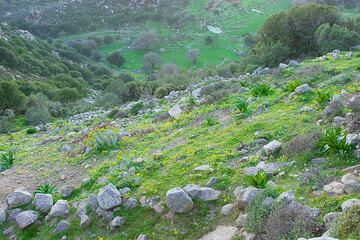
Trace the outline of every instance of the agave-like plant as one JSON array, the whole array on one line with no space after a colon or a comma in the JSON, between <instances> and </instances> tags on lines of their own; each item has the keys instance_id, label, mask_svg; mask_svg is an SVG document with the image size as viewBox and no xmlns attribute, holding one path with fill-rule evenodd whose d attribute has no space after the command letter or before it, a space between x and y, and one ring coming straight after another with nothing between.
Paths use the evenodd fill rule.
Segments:
<instances>
[{"instance_id":1,"label":"agave-like plant","mask_svg":"<svg viewBox=\"0 0 360 240\"><path fill-rule=\"evenodd\" d=\"M15 159L14 154L14 153L10 151L10 152L0 155L0 171L4 171L11 168L13 165Z\"/></svg>"},{"instance_id":2,"label":"agave-like plant","mask_svg":"<svg viewBox=\"0 0 360 240\"><path fill-rule=\"evenodd\" d=\"M40 186L35 190L35 195L36 193L47 194L52 194L52 195L56 193L57 193L57 188L53 185L49 183L45 184L44 184Z\"/></svg>"},{"instance_id":3,"label":"agave-like plant","mask_svg":"<svg viewBox=\"0 0 360 240\"><path fill-rule=\"evenodd\" d=\"M246 178L245 180L248 185L253 187L265 189L268 181L268 177L266 172L262 170L259 170L256 175L254 175L246 176Z\"/></svg>"},{"instance_id":4,"label":"agave-like plant","mask_svg":"<svg viewBox=\"0 0 360 240\"><path fill-rule=\"evenodd\" d=\"M97 149L102 151L103 150L109 149L115 147L118 143L120 139L118 135L111 132L113 131L109 130L105 132L100 132L94 137Z\"/></svg>"},{"instance_id":5,"label":"agave-like plant","mask_svg":"<svg viewBox=\"0 0 360 240\"><path fill-rule=\"evenodd\" d=\"M321 140L320 140L318 145L319 145L321 153L331 152L340 155L341 157L352 154L355 147L353 144L350 144L346 142L347 136L347 132L343 132L341 128L337 128L333 129L330 129L326 131Z\"/></svg>"}]
</instances>

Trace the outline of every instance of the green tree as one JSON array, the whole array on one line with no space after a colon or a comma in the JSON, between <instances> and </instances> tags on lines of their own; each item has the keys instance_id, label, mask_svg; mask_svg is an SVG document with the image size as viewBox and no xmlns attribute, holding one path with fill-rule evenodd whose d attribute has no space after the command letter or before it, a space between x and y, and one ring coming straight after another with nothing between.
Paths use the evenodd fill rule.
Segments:
<instances>
[{"instance_id":1,"label":"green tree","mask_svg":"<svg viewBox=\"0 0 360 240\"><path fill-rule=\"evenodd\" d=\"M116 66L119 67L123 66L126 60L120 52L115 52L113 53L109 56L107 57L107 61L111 64Z\"/></svg>"},{"instance_id":2,"label":"green tree","mask_svg":"<svg viewBox=\"0 0 360 240\"><path fill-rule=\"evenodd\" d=\"M0 81L0 109L2 110L8 108L10 108L20 110L24 103L25 103L26 97L19 89L19 87L17 83L13 81Z\"/></svg>"}]
</instances>

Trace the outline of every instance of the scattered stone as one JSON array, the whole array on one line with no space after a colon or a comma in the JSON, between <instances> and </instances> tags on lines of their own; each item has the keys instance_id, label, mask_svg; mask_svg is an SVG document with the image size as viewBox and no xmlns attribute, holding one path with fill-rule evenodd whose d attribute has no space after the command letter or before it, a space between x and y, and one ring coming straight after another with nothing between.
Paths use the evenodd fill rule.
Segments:
<instances>
[{"instance_id":1,"label":"scattered stone","mask_svg":"<svg viewBox=\"0 0 360 240\"><path fill-rule=\"evenodd\" d=\"M30 211L25 211L18 214L15 218L15 220L17 224L20 229L23 229L29 226L34 223L38 220L39 214L35 211L34 211L28 210Z\"/></svg>"},{"instance_id":2,"label":"scattered stone","mask_svg":"<svg viewBox=\"0 0 360 240\"><path fill-rule=\"evenodd\" d=\"M245 214L241 213L237 218L235 221L236 225L240 228L241 228L245 227L246 224L247 214Z\"/></svg>"},{"instance_id":3,"label":"scattered stone","mask_svg":"<svg viewBox=\"0 0 360 240\"><path fill-rule=\"evenodd\" d=\"M265 152L266 156L269 156L276 153L278 151L279 151L282 146L282 145L283 144L278 141L274 140L267 144L268 145L263 146L263 151Z\"/></svg>"},{"instance_id":4,"label":"scattered stone","mask_svg":"<svg viewBox=\"0 0 360 240\"><path fill-rule=\"evenodd\" d=\"M158 212L159 214L163 212L164 210L163 205L162 207L161 203L156 204L153 208L157 214Z\"/></svg>"},{"instance_id":5,"label":"scattered stone","mask_svg":"<svg viewBox=\"0 0 360 240\"><path fill-rule=\"evenodd\" d=\"M108 210L118 206L121 205L122 201L121 198L121 194L116 188L116 187L111 184L109 184L109 185L101 189L97 196L97 200L100 207L106 210Z\"/></svg>"},{"instance_id":6,"label":"scattered stone","mask_svg":"<svg viewBox=\"0 0 360 240\"><path fill-rule=\"evenodd\" d=\"M341 183L337 182L333 181L335 182L331 182L330 184L326 185L323 186L323 190L328 193L331 194L339 195L343 193L345 188L345 185Z\"/></svg>"},{"instance_id":7,"label":"scattered stone","mask_svg":"<svg viewBox=\"0 0 360 240\"><path fill-rule=\"evenodd\" d=\"M109 182L108 178L103 178L99 179L98 183L101 185L105 185L109 183Z\"/></svg>"},{"instance_id":8,"label":"scattered stone","mask_svg":"<svg viewBox=\"0 0 360 240\"><path fill-rule=\"evenodd\" d=\"M346 121L344 117L339 116L335 116L337 117L334 117L333 123L334 127L342 127L346 125Z\"/></svg>"},{"instance_id":9,"label":"scattered stone","mask_svg":"<svg viewBox=\"0 0 360 240\"><path fill-rule=\"evenodd\" d=\"M238 206L242 208L243 208L251 203L258 194L264 191L263 189L260 189L252 187L248 187L244 189L243 189L236 198Z\"/></svg>"},{"instance_id":10,"label":"scattered stone","mask_svg":"<svg viewBox=\"0 0 360 240\"><path fill-rule=\"evenodd\" d=\"M204 185L207 187L211 187L215 185L219 180L219 179L215 177L211 177L211 179Z\"/></svg>"},{"instance_id":11,"label":"scattered stone","mask_svg":"<svg viewBox=\"0 0 360 240\"><path fill-rule=\"evenodd\" d=\"M244 238L244 240L255 240L256 239L256 235L251 233L249 233L245 231L242 233L242 234Z\"/></svg>"},{"instance_id":12,"label":"scattered stone","mask_svg":"<svg viewBox=\"0 0 360 240\"><path fill-rule=\"evenodd\" d=\"M337 221L342 215L342 213L340 212L333 212L326 214L323 219L325 224L328 230L331 227L332 223L337 222Z\"/></svg>"},{"instance_id":13,"label":"scattered stone","mask_svg":"<svg viewBox=\"0 0 360 240\"><path fill-rule=\"evenodd\" d=\"M199 199L203 201L211 201L219 199L221 192L208 187L204 187L200 188L200 191L197 197Z\"/></svg>"},{"instance_id":14,"label":"scattered stone","mask_svg":"<svg viewBox=\"0 0 360 240\"><path fill-rule=\"evenodd\" d=\"M281 63L279 65L279 69L281 69L282 70L287 68L289 66L287 64Z\"/></svg>"},{"instance_id":15,"label":"scattered stone","mask_svg":"<svg viewBox=\"0 0 360 240\"><path fill-rule=\"evenodd\" d=\"M132 209L136 207L137 205L138 207L138 203L137 200L133 198L130 198L125 201L124 202L124 207L128 209Z\"/></svg>"},{"instance_id":16,"label":"scattered stone","mask_svg":"<svg viewBox=\"0 0 360 240\"><path fill-rule=\"evenodd\" d=\"M131 189L127 187L120 189L120 192L122 196L123 196L129 192L131 192Z\"/></svg>"},{"instance_id":17,"label":"scattered stone","mask_svg":"<svg viewBox=\"0 0 360 240\"><path fill-rule=\"evenodd\" d=\"M6 197L6 199L7 203L10 208L13 208L29 204L32 202L32 196L29 192L21 190L17 190L15 191Z\"/></svg>"},{"instance_id":18,"label":"scattered stone","mask_svg":"<svg viewBox=\"0 0 360 240\"><path fill-rule=\"evenodd\" d=\"M96 215L105 218L105 219L110 221L113 217L113 212L105 210L99 207L96 211Z\"/></svg>"},{"instance_id":19,"label":"scattered stone","mask_svg":"<svg viewBox=\"0 0 360 240\"><path fill-rule=\"evenodd\" d=\"M3 231L3 235L4 235L10 238L11 236L15 236L15 232L14 227L10 227L8 228Z\"/></svg>"},{"instance_id":20,"label":"scattered stone","mask_svg":"<svg viewBox=\"0 0 360 240\"><path fill-rule=\"evenodd\" d=\"M292 164L293 163L283 163L279 162L273 163L268 163L268 164L263 161L261 161L254 167L246 167L244 171L244 174L247 175L255 175L260 171L264 171L269 175L275 175L275 173L279 171L281 168L286 167Z\"/></svg>"},{"instance_id":21,"label":"scattered stone","mask_svg":"<svg viewBox=\"0 0 360 240\"><path fill-rule=\"evenodd\" d=\"M35 194L34 202L36 209L42 212L46 213L50 211L52 206L53 206L53 196L50 194L46 194L39 193Z\"/></svg>"},{"instance_id":22,"label":"scattered stone","mask_svg":"<svg viewBox=\"0 0 360 240\"><path fill-rule=\"evenodd\" d=\"M53 207L52 207L50 212L49 215L50 218L59 217L65 217L69 214L70 210L70 208L68 202L65 200L58 200Z\"/></svg>"},{"instance_id":23,"label":"scattered stone","mask_svg":"<svg viewBox=\"0 0 360 240\"><path fill-rule=\"evenodd\" d=\"M0 208L0 226L4 223L5 223L6 220L7 210L6 208Z\"/></svg>"},{"instance_id":24,"label":"scattered stone","mask_svg":"<svg viewBox=\"0 0 360 240\"><path fill-rule=\"evenodd\" d=\"M233 213L235 208L234 204L227 204L223 206L221 210L221 214L226 216L231 214Z\"/></svg>"},{"instance_id":25,"label":"scattered stone","mask_svg":"<svg viewBox=\"0 0 360 240\"><path fill-rule=\"evenodd\" d=\"M146 235L142 234L138 236L137 240L148 240L148 237Z\"/></svg>"},{"instance_id":26,"label":"scattered stone","mask_svg":"<svg viewBox=\"0 0 360 240\"><path fill-rule=\"evenodd\" d=\"M113 229L121 227L125 222L125 218L117 216L118 217L116 217L111 221L110 225L111 229Z\"/></svg>"},{"instance_id":27,"label":"scattered stone","mask_svg":"<svg viewBox=\"0 0 360 240\"><path fill-rule=\"evenodd\" d=\"M99 207L99 205L97 201L97 197L93 194L90 194L88 198L89 202L89 205L92 211L95 213L96 211Z\"/></svg>"},{"instance_id":28,"label":"scattered stone","mask_svg":"<svg viewBox=\"0 0 360 240\"><path fill-rule=\"evenodd\" d=\"M294 60L290 60L289 65L294 67L299 66L299 63L298 62Z\"/></svg>"},{"instance_id":29,"label":"scattered stone","mask_svg":"<svg viewBox=\"0 0 360 240\"><path fill-rule=\"evenodd\" d=\"M175 105L175 106L171 108L168 112L168 114L172 117L176 119L180 118L181 114L182 114L182 110L179 105Z\"/></svg>"},{"instance_id":30,"label":"scattered stone","mask_svg":"<svg viewBox=\"0 0 360 240\"><path fill-rule=\"evenodd\" d=\"M91 223L91 219L85 214L83 215L81 215L80 220L80 225L83 229L84 228L88 227Z\"/></svg>"},{"instance_id":31,"label":"scattered stone","mask_svg":"<svg viewBox=\"0 0 360 240\"><path fill-rule=\"evenodd\" d=\"M209 165L203 165L199 166L193 169L196 171L206 171L211 172L215 170Z\"/></svg>"},{"instance_id":32,"label":"scattered stone","mask_svg":"<svg viewBox=\"0 0 360 240\"><path fill-rule=\"evenodd\" d=\"M192 184L190 184L186 186L182 189L193 198L198 196L200 192L200 187L196 185Z\"/></svg>"},{"instance_id":33,"label":"scattered stone","mask_svg":"<svg viewBox=\"0 0 360 240\"><path fill-rule=\"evenodd\" d=\"M175 188L170 190L169 190L166 195L166 199L167 205L170 209L172 211L178 213L186 212L191 210L193 208L194 204L191 198L183 189L179 188Z\"/></svg>"},{"instance_id":34,"label":"scattered stone","mask_svg":"<svg viewBox=\"0 0 360 240\"><path fill-rule=\"evenodd\" d=\"M279 195L276 200L278 201L276 202L279 202L283 204L288 204L295 200L296 199L295 194L296 193L292 190L286 192L284 192Z\"/></svg>"},{"instance_id":35,"label":"scattered stone","mask_svg":"<svg viewBox=\"0 0 360 240\"><path fill-rule=\"evenodd\" d=\"M16 209L12 209L9 214L8 219L9 222L14 222L16 218L16 216L22 212L22 209L18 208L14 208Z\"/></svg>"},{"instance_id":36,"label":"scattered stone","mask_svg":"<svg viewBox=\"0 0 360 240\"><path fill-rule=\"evenodd\" d=\"M200 240L230 240L234 238L234 237L238 235L238 231L236 227L230 226L219 226L212 232L211 232L208 234L199 239Z\"/></svg>"},{"instance_id":37,"label":"scattered stone","mask_svg":"<svg viewBox=\"0 0 360 240\"><path fill-rule=\"evenodd\" d=\"M358 199L350 199L341 204L342 211L344 212L350 208L354 205L358 205L360 204L360 200Z\"/></svg>"},{"instance_id":38,"label":"scattered stone","mask_svg":"<svg viewBox=\"0 0 360 240\"><path fill-rule=\"evenodd\" d=\"M316 159L312 159L311 162L313 165L318 165L322 164L326 162L326 159L324 158L314 158Z\"/></svg>"},{"instance_id":39,"label":"scattered stone","mask_svg":"<svg viewBox=\"0 0 360 240\"><path fill-rule=\"evenodd\" d=\"M299 95L313 91L312 90L312 89L308 84L304 84L299 86L295 89L294 94L295 94Z\"/></svg>"},{"instance_id":40,"label":"scattered stone","mask_svg":"<svg viewBox=\"0 0 360 240\"><path fill-rule=\"evenodd\" d=\"M63 233L67 231L68 231L68 230L70 226L69 222L65 220L63 220L59 222L56 227L55 232L56 233Z\"/></svg>"},{"instance_id":41,"label":"scattered stone","mask_svg":"<svg viewBox=\"0 0 360 240\"><path fill-rule=\"evenodd\" d=\"M65 186L61 191L61 193L62 197L66 198L70 196L73 192L75 189L75 187L71 186Z\"/></svg>"}]
</instances>

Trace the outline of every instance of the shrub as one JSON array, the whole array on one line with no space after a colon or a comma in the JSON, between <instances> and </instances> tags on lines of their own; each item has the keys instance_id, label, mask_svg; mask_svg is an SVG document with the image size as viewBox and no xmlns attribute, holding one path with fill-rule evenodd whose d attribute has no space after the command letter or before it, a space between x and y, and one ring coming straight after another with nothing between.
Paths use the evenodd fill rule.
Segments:
<instances>
[{"instance_id":1,"label":"shrub","mask_svg":"<svg viewBox=\"0 0 360 240\"><path fill-rule=\"evenodd\" d=\"M114 38L110 35L105 35L107 36L104 36L103 40L104 44L110 44L114 42Z\"/></svg>"},{"instance_id":2,"label":"shrub","mask_svg":"<svg viewBox=\"0 0 360 240\"><path fill-rule=\"evenodd\" d=\"M273 91L271 88L271 87L266 84L256 84L251 90L251 94L255 97L266 96L270 95Z\"/></svg>"},{"instance_id":3,"label":"shrub","mask_svg":"<svg viewBox=\"0 0 360 240\"><path fill-rule=\"evenodd\" d=\"M36 189L34 193L37 194L35 193L47 194L51 194L53 195L58 192L57 188L53 185L49 183L45 184L44 184L40 186Z\"/></svg>"},{"instance_id":4,"label":"shrub","mask_svg":"<svg viewBox=\"0 0 360 240\"><path fill-rule=\"evenodd\" d=\"M120 52L115 52L113 53L109 56L107 57L107 61L111 64L116 66L119 67L123 66L126 60Z\"/></svg>"},{"instance_id":5,"label":"shrub","mask_svg":"<svg viewBox=\"0 0 360 240\"><path fill-rule=\"evenodd\" d=\"M11 168L12 167L15 160L14 153L12 152L7 152L9 153L1 154L0 157L0 172L3 171L4 171Z\"/></svg>"},{"instance_id":6,"label":"shrub","mask_svg":"<svg viewBox=\"0 0 360 240\"><path fill-rule=\"evenodd\" d=\"M48 109L46 108L29 107L25 114L28 124L35 126L37 126L35 125L45 124L51 121L51 115Z\"/></svg>"},{"instance_id":7,"label":"shrub","mask_svg":"<svg viewBox=\"0 0 360 240\"><path fill-rule=\"evenodd\" d=\"M302 153L311 151L316 150L317 144L321 137L321 132L315 132L317 131L301 136L295 136L286 146L284 150L285 152L288 156L292 156L298 154L302 154Z\"/></svg>"},{"instance_id":8,"label":"shrub","mask_svg":"<svg viewBox=\"0 0 360 240\"><path fill-rule=\"evenodd\" d=\"M268 216L262 227L262 232L261 236L265 239L273 240L286 239L297 239L303 237L311 237L318 228L318 227L314 219L310 215L308 209L301 205L297 203L293 202L293 203L278 206L273 209Z\"/></svg>"},{"instance_id":9,"label":"shrub","mask_svg":"<svg viewBox=\"0 0 360 240\"><path fill-rule=\"evenodd\" d=\"M196 98L194 97L190 97L188 100L188 104L192 107L194 107L196 104Z\"/></svg>"},{"instance_id":10,"label":"shrub","mask_svg":"<svg viewBox=\"0 0 360 240\"><path fill-rule=\"evenodd\" d=\"M262 232L262 228L266 219L270 212L270 208L264 204L264 200L267 196L266 194L262 193L257 195L251 203L246 209L247 213L245 228L247 232L256 233L260 233Z\"/></svg>"},{"instance_id":11,"label":"shrub","mask_svg":"<svg viewBox=\"0 0 360 240\"><path fill-rule=\"evenodd\" d=\"M0 116L0 133L7 133L11 131L11 126L10 119L8 117L4 116Z\"/></svg>"},{"instance_id":12,"label":"shrub","mask_svg":"<svg viewBox=\"0 0 360 240\"><path fill-rule=\"evenodd\" d=\"M144 108L144 104L141 102L135 104L131 107L130 112L132 115L137 115L139 111L143 109Z\"/></svg>"},{"instance_id":13,"label":"shrub","mask_svg":"<svg viewBox=\"0 0 360 240\"><path fill-rule=\"evenodd\" d=\"M58 101L63 102L61 103L73 102L77 100L81 99L82 96L81 95L78 91L77 89L73 88L66 87L62 89L61 89L56 92L56 97L54 98Z\"/></svg>"},{"instance_id":14,"label":"shrub","mask_svg":"<svg viewBox=\"0 0 360 240\"><path fill-rule=\"evenodd\" d=\"M331 26L329 23L325 23L318 28L316 32L316 40L321 52L324 53L330 52L336 49L341 50L349 50L353 46L360 44L360 36L355 32L349 30L345 27L335 24Z\"/></svg>"},{"instance_id":15,"label":"shrub","mask_svg":"<svg viewBox=\"0 0 360 240\"><path fill-rule=\"evenodd\" d=\"M159 88L155 91L154 96L159 99L163 98L168 95L171 91L173 91L177 90L177 87L171 84L165 84L165 85Z\"/></svg>"},{"instance_id":16,"label":"shrub","mask_svg":"<svg viewBox=\"0 0 360 240\"><path fill-rule=\"evenodd\" d=\"M211 45L214 41L213 37L212 36L208 36L205 38L205 42L207 45Z\"/></svg>"},{"instance_id":17,"label":"shrub","mask_svg":"<svg viewBox=\"0 0 360 240\"><path fill-rule=\"evenodd\" d=\"M18 84L14 81L0 81L0 110L6 109L7 108L16 109L20 109L24 103L25 103L26 97L19 89L19 88Z\"/></svg>"},{"instance_id":18,"label":"shrub","mask_svg":"<svg viewBox=\"0 0 360 240\"><path fill-rule=\"evenodd\" d=\"M242 113L246 112L247 110L248 112L249 105L248 101L241 97L239 97L236 102L235 105L236 109L240 111Z\"/></svg>"},{"instance_id":19,"label":"shrub","mask_svg":"<svg viewBox=\"0 0 360 240\"><path fill-rule=\"evenodd\" d=\"M26 129L26 134L30 135L33 134L37 133L37 132L36 128L31 127L31 128Z\"/></svg>"},{"instance_id":20,"label":"shrub","mask_svg":"<svg viewBox=\"0 0 360 240\"><path fill-rule=\"evenodd\" d=\"M330 129L326 131L320 140L318 145L322 154L323 153L329 152L337 154L342 157L351 155L353 153L354 147L353 145L346 142L347 134L346 132L343 133L341 129L340 128L336 128L334 129Z\"/></svg>"},{"instance_id":21,"label":"shrub","mask_svg":"<svg viewBox=\"0 0 360 240\"><path fill-rule=\"evenodd\" d=\"M341 239L357 239L360 235L360 205L354 205L349 209L341 216L340 223L337 228L339 237Z\"/></svg>"},{"instance_id":22,"label":"shrub","mask_svg":"<svg viewBox=\"0 0 360 240\"><path fill-rule=\"evenodd\" d=\"M193 66L197 66L196 65L199 59L200 55L200 50L198 49L191 49L187 51L186 55L187 57L191 62Z\"/></svg>"},{"instance_id":23,"label":"shrub","mask_svg":"<svg viewBox=\"0 0 360 240\"><path fill-rule=\"evenodd\" d=\"M153 30L148 30L150 31L145 31L141 33L137 40L133 43L132 48L132 50L149 50L153 45L157 44L160 40L155 31Z\"/></svg>"},{"instance_id":24,"label":"shrub","mask_svg":"<svg viewBox=\"0 0 360 240\"><path fill-rule=\"evenodd\" d=\"M150 53L145 54L143 58L143 66L146 72L153 74L154 74L155 70L155 69L161 62L161 57L158 53L152 52L148 52Z\"/></svg>"},{"instance_id":25,"label":"shrub","mask_svg":"<svg viewBox=\"0 0 360 240\"><path fill-rule=\"evenodd\" d=\"M289 81L286 86L286 90L289 92L294 92L296 88L300 86L301 85L301 81L300 80L296 80L294 81Z\"/></svg>"},{"instance_id":26,"label":"shrub","mask_svg":"<svg viewBox=\"0 0 360 240\"><path fill-rule=\"evenodd\" d=\"M114 93L110 92L112 93L106 93L100 96L97 100L97 105L104 108L109 108L120 105L122 102L120 98Z\"/></svg>"},{"instance_id":27,"label":"shrub","mask_svg":"<svg viewBox=\"0 0 360 240\"><path fill-rule=\"evenodd\" d=\"M252 175L246 176L245 182L246 180L247 185L252 186L256 188L260 188L265 189L268 181L267 173L264 171L258 171L256 175Z\"/></svg>"}]
</instances>

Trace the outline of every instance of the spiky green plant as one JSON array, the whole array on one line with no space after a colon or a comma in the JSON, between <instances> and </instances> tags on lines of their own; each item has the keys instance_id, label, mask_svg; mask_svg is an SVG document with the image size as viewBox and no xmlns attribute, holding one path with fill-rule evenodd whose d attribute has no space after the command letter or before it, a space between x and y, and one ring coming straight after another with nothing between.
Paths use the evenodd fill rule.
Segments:
<instances>
[{"instance_id":1,"label":"spiky green plant","mask_svg":"<svg viewBox=\"0 0 360 240\"><path fill-rule=\"evenodd\" d=\"M206 120L205 125L208 126L213 126L217 124L216 120L214 118L210 117L209 116Z\"/></svg>"},{"instance_id":2,"label":"spiky green plant","mask_svg":"<svg viewBox=\"0 0 360 240\"><path fill-rule=\"evenodd\" d=\"M315 99L318 104L323 105L328 102L329 102L331 98L331 94L328 92L321 91L317 91L316 93L316 97Z\"/></svg>"},{"instance_id":3,"label":"spiky green plant","mask_svg":"<svg viewBox=\"0 0 360 240\"><path fill-rule=\"evenodd\" d=\"M296 88L300 86L301 85L301 81L299 80L295 80L293 81L289 81L286 86L286 90L289 92L294 92Z\"/></svg>"},{"instance_id":4,"label":"spiky green plant","mask_svg":"<svg viewBox=\"0 0 360 240\"><path fill-rule=\"evenodd\" d=\"M236 109L243 113L244 112L246 112L248 110L249 106L249 102L243 98L241 97L239 98L238 98L235 104Z\"/></svg>"},{"instance_id":5,"label":"spiky green plant","mask_svg":"<svg viewBox=\"0 0 360 240\"><path fill-rule=\"evenodd\" d=\"M111 131L112 130L109 130L105 132L96 133L98 134L94 137L97 150L102 151L115 148L120 140L119 136Z\"/></svg>"},{"instance_id":6,"label":"spiky green plant","mask_svg":"<svg viewBox=\"0 0 360 240\"><path fill-rule=\"evenodd\" d=\"M255 97L267 96L271 94L273 91L271 87L269 85L265 84L256 84L256 86L255 84L251 90L251 94Z\"/></svg>"},{"instance_id":7,"label":"spiky green plant","mask_svg":"<svg viewBox=\"0 0 360 240\"><path fill-rule=\"evenodd\" d=\"M265 189L268 181L268 177L266 172L262 170L259 170L256 175L252 175L246 176L245 181L246 182L248 186L253 186L253 187Z\"/></svg>"},{"instance_id":8,"label":"spiky green plant","mask_svg":"<svg viewBox=\"0 0 360 240\"><path fill-rule=\"evenodd\" d=\"M4 154L0 155L0 171L4 171L11 168L13 165L15 159L14 154L14 153L10 151L11 152L8 152Z\"/></svg>"},{"instance_id":9,"label":"spiky green plant","mask_svg":"<svg viewBox=\"0 0 360 240\"><path fill-rule=\"evenodd\" d=\"M188 104L192 107L194 107L196 104L196 99L194 97L190 97L188 100Z\"/></svg>"},{"instance_id":10,"label":"spiky green plant","mask_svg":"<svg viewBox=\"0 0 360 240\"><path fill-rule=\"evenodd\" d=\"M57 188L53 185L49 183L45 184L44 184L40 186L36 189L34 193L37 194L35 193L48 194L52 194L52 195L56 193L57 193Z\"/></svg>"},{"instance_id":11,"label":"spiky green plant","mask_svg":"<svg viewBox=\"0 0 360 240\"><path fill-rule=\"evenodd\" d=\"M347 136L347 132L343 132L341 128L337 128L333 129L326 130L323 136L319 142L319 146L321 153L325 153L329 152L337 154L342 157L351 155L353 153L355 146L346 142Z\"/></svg>"}]
</instances>

